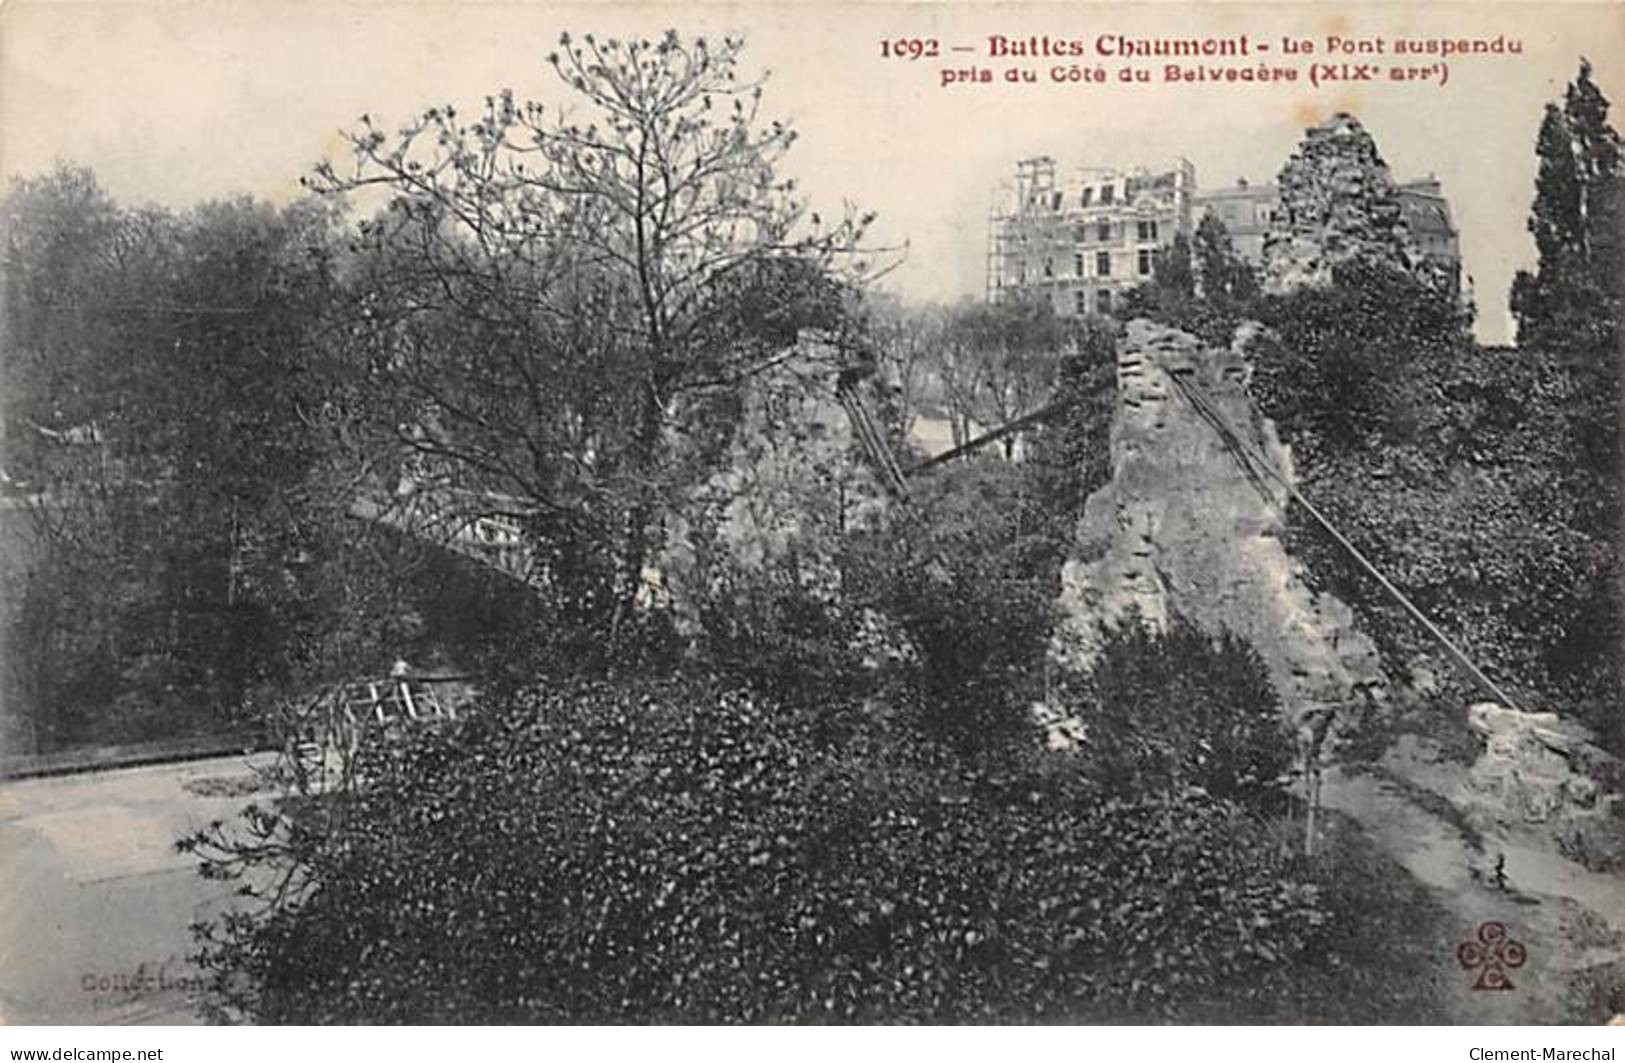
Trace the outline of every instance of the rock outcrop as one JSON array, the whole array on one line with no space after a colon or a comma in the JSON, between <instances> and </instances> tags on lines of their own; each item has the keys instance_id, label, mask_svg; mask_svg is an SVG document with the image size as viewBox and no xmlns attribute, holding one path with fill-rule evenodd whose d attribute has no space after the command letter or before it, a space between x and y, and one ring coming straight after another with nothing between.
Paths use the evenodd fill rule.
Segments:
<instances>
[{"instance_id":1,"label":"rock outcrop","mask_svg":"<svg viewBox=\"0 0 1625 1063\"><path fill-rule=\"evenodd\" d=\"M1554 713L1522 712L1483 702L1469 708L1469 724L1485 743L1485 749L1468 773L1463 802L1469 812L1504 826L1542 823L1575 859L1591 867L1625 867L1625 797L1618 792L1625 779L1625 765L1593 744L1592 735L1581 726Z\"/></svg>"},{"instance_id":2,"label":"rock outcrop","mask_svg":"<svg viewBox=\"0 0 1625 1063\"><path fill-rule=\"evenodd\" d=\"M1394 266L1433 279L1434 272L1408 231L1395 182L1370 133L1351 115L1340 113L1308 131L1298 151L1286 163L1278 176L1279 204L1264 243L1264 287L1269 293L1284 294L1302 286L1329 284L1334 266L1355 259Z\"/></svg>"},{"instance_id":3,"label":"rock outcrop","mask_svg":"<svg viewBox=\"0 0 1625 1063\"><path fill-rule=\"evenodd\" d=\"M1137 611L1146 623L1162 626L1175 611L1210 631L1227 630L1248 639L1263 657L1290 717L1297 722L1310 710L1354 705L1383 694L1384 682L1374 645L1355 630L1352 613L1341 601L1311 592L1280 541L1286 492L1278 482L1248 474L1227 449L1224 440L1172 384L1175 373L1201 385L1224 419L1289 477L1290 457L1257 413L1244 387L1251 368L1243 353L1250 336L1243 331L1230 350L1206 347L1194 336L1143 320L1134 320L1118 348L1118 399L1110 435L1112 481L1087 500L1073 555L1062 570L1062 621L1055 652L1063 664L1087 669L1106 629Z\"/></svg>"},{"instance_id":4,"label":"rock outcrop","mask_svg":"<svg viewBox=\"0 0 1625 1063\"><path fill-rule=\"evenodd\" d=\"M695 630L697 602L710 599L727 580L760 572L793 555L804 585L832 593L839 580L832 552L843 531L877 525L889 507L889 498L872 468L857 458L853 426L835 395L834 355L826 350L809 348L746 389L726 454L711 476L690 490L665 522L665 543L654 565L654 599L671 610L680 630ZM855 385L872 407L885 401L883 381L869 375Z\"/></svg>"}]
</instances>

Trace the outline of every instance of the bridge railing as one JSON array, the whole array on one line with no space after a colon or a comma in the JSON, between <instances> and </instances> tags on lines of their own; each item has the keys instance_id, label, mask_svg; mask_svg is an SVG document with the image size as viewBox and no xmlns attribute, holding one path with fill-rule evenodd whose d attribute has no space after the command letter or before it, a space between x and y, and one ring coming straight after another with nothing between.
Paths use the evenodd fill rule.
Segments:
<instances>
[{"instance_id":1,"label":"bridge railing","mask_svg":"<svg viewBox=\"0 0 1625 1063\"><path fill-rule=\"evenodd\" d=\"M307 698L284 702L277 708L271 729L280 737L281 766L295 790L311 792L343 788L356 781L355 760L364 744L413 726L430 726L455 721L463 707L472 699L475 677L466 675L425 676L391 675L359 679L327 687Z\"/></svg>"}]
</instances>

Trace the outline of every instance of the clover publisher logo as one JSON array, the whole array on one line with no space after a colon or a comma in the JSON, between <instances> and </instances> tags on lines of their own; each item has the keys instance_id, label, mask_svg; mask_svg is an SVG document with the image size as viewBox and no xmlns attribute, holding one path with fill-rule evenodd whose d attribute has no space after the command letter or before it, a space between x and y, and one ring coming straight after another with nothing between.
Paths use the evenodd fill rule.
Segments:
<instances>
[{"instance_id":1,"label":"clover publisher logo","mask_svg":"<svg viewBox=\"0 0 1625 1063\"><path fill-rule=\"evenodd\" d=\"M1508 974L1509 970L1519 968L1527 962L1528 952L1523 944L1510 938L1504 924L1496 921L1486 921L1478 927L1475 940L1464 941L1457 947L1457 958L1462 967L1469 971L1478 970L1477 980L1472 988L1476 990L1510 990L1515 988Z\"/></svg>"}]
</instances>

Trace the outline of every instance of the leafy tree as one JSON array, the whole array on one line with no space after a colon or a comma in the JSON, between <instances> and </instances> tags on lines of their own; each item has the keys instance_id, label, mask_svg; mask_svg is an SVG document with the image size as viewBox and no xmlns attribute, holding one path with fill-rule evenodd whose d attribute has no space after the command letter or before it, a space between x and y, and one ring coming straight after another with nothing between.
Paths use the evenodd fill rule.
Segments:
<instances>
[{"instance_id":1,"label":"leafy tree","mask_svg":"<svg viewBox=\"0 0 1625 1063\"><path fill-rule=\"evenodd\" d=\"M1520 346L1534 357L1543 358L1572 386L1573 409L1566 420L1578 462L1576 488L1594 502L1582 516L1587 530L1606 537L1616 532L1620 508L1620 355L1622 299L1625 295L1621 226L1625 223L1625 177L1619 136L1607 122L1608 103L1591 78L1590 64L1583 61L1577 79L1568 86L1563 107L1548 104L1536 144L1539 167L1529 225L1540 258L1536 272L1520 271L1513 284L1510 303L1518 320Z\"/></svg>"},{"instance_id":2,"label":"leafy tree","mask_svg":"<svg viewBox=\"0 0 1625 1063\"><path fill-rule=\"evenodd\" d=\"M119 208L86 171L64 168L46 177L14 183L5 203L5 354L8 379L4 466L29 485L23 509L33 552L19 579L8 669L14 703L28 707L38 746L124 741L232 725L247 690L285 668L278 616L289 605L287 561L299 552L294 509L324 444L311 422L329 396L313 359L310 329L327 296L328 217L305 203L279 211L245 201L210 204L184 214Z\"/></svg>"},{"instance_id":3,"label":"leafy tree","mask_svg":"<svg viewBox=\"0 0 1625 1063\"><path fill-rule=\"evenodd\" d=\"M1238 323L1253 314L1260 293L1255 268L1237 253L1224 221L1214 214L1205 214L1192 239L1181 233L1158 257L1152 280L1127 293L1124 312L1128 317L1141 316L1188 331L1215 345L1227 346Z\"/></svg>"},{"instance_id":4,"label":"leafy tree","mask_svg":"<svg viewBox=\"0 0 1625 1063\"><path fill-rule=\"evenodd\" d=\"M1242 308L1258 297L1259 287L1253 267L1237 253L1227 227L1218 215L1210 213L1204 215L1196 230L1192 254L1195 264L1197 284L1204 298L1219 309Z\"/></svg>"},{"instance_id":5,"label":"leafy tree","mask_svg":"<svg viewBox=\"0 0 1625 1063\"><path fill-rule=\"evenodd\" d=\"M1625 168L1620 137L1607 121L1609 103L1592 79L1590 63L1582 60L1576 79L1567 87L1562 105L1548 104L1535 145L1539 166L1529 223L1539 257L1535 272L1520 271L1512 284L1511 305L1517 319L1520 356L1542 376L1539 392L1554 400L1542 412L1547 431L1559 433L1563 444L1552 465L1571 500L1570 521L1587 539L1578 594L1563 594L1574 616L1572 626L1553 642L1553 657L1567 673L1590 676L1588 696L1605 705L1625 684L1625 620L1620 605L1625 566L1620 557L1620 523L1625 510L1622 500L1621 372L1625 372L1621 325L1625 304ZM1625 749L1625 720L1616 713L1593 715L1616 744Z\"/></svg>"},{"instance_id":6,"label":"leafy tree","mask_svg":"<svg viewBox=\"0 0 1625 1063\"><path fill-rule=\"evenodd\" d=\"M1153 282L1156 288L1187 297L1194 296L1196 291L1196 277L1193 261L1192 241L1186 233L1179 231L1164 251L1155 257L1153 273Z\"/></svg>"}]
</instances>

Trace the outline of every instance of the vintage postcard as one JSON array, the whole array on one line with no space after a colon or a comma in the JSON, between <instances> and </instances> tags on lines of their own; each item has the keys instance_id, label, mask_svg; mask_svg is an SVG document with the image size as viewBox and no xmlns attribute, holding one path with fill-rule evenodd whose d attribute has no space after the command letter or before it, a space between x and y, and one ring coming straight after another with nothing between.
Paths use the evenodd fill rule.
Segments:
<instances>
[{"instance_id":1,"label":"vintage postcard","mask_svg":"<svg viewBox=\"0 0 1625 1063\"><path fill-rule=\"evenodd\" d=\"M1625 605L1620 384L1625 367L1625 7L1612 3L145 3L8 0L0 32L0 1023L26 1025L739 1024L1574 1025L1599 1035L1542 1058L1613 1059L1625 1010Z\"/></svg>"}]
</instances>

